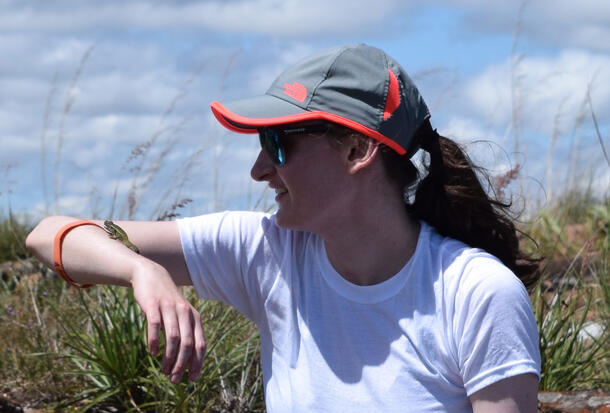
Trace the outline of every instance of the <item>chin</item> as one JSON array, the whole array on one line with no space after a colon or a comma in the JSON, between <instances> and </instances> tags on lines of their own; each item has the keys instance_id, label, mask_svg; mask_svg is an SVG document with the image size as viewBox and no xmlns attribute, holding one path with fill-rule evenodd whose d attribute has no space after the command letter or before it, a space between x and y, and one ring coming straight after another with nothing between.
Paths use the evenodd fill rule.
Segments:
<instances>
[{"instance_id":1,"label":"chin","mask_svg":"<svg viewBox=\"0 0 610 413\"><path fill-rule=\"evenodd\" d=\"M285 229L296 230L306 230L303 227L303 223L295 217L285 213L280 208L275 214L275 221L278 226Z\"/></svg>"},{"instance_id":2,"label":"chin","mask_svg":"<svg viewBox=\"0 0 610 413\"><path fill-rule=\"evenodd\" d=\"M291 220L286 217L279 211L277 211L275 215L275 221L278 226L282 228L289 229L293 229L291 224Z\"/></svg>"}]
</instances>

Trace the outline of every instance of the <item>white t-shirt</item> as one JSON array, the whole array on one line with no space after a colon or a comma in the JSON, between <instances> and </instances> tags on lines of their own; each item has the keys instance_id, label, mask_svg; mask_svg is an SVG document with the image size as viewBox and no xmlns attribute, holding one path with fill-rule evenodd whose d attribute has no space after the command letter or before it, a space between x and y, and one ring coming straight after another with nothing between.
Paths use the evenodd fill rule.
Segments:
<instances>
[{"instance_id":1,"label":"white t-shirt","mask_svg":"<svg viewBox=\"0 0 610 413\"><path fill-rule=\"evenodd\" d=\"M273 215L249 212L226 212L179 220L178 224L185 258L196 291L203 298L219 300L235 307L259 326L266 406L269 412L471 412L469 395L499 380L519 374L541 372L536 325L527 292L515 275L493 256L455 240L440 236L423 221L415 253L401 271L386 281L369 287L352 284L339 275L328 260L323 240L315 234L283 229L276 225Z\"/></svg>"}]
</instances>

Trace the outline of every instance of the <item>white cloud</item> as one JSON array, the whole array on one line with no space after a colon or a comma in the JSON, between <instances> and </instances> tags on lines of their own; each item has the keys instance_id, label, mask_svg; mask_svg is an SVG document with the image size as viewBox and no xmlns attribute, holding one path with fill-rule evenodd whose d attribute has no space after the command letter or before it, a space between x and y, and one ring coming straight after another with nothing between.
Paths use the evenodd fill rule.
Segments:
<instances>
[{"instance_id":1,"label":"white cloud","mask_svg":"<svg viewBox=\"0 0 610 413\"><path fill-rule=\"evenodd\" d=\"M480 119L476 119L457 116L452 116L444 127L439 130L441 134L459 142L464 143L480 140L487 140L497 142L501 141L502 137L496 135L495 130L488 125L482 124Z\"/></svg>"},{"instance_id":2,"label":"white cloud","mask_svg":"<svg viewBox=\"0 0 610 413\"><path fill-rule=\"evenodd\" d=\"M1 144L2 150L2 155L0 158L0 160L7 162L14 161L16 156L20 155L20 154L29 152L33 150L38 150L40 147L40 141L37 139L29 139L19 136L11 136L3 135Z\"/></svg>"},{"instance_id":3,"label":"white cloud","mask_svg":"<svg viewBox=\"0 0 610 413\"><path fill-rule=\"evenodd\" d=\"M550 44L565 46L582 47L610 51L610 44L607 40L610 36L610 2L597 0L583 0L576 2L569 0L525 0L519 1L507 0L499 1L477 0L435 0L437 4L450 5L460 9L464 16L463 26L469 30L475 29L487 32L501 32L511 34L519 32L520 36L530 36Z\"/></svg>"},{"instance_id":4,"label":"white cloud","mask_svg":"<svg viewBox=\"0 0 610 413\"><path fill-rule=\"evenodd\" d=\"M104 27L161 28L183 28L187 27L204 28L226 32L269 34L289 36L318 36L322 33L348 33L361 32L365 26L373 30L380 21L405 6L400 0L378 0L374 2L365 1L339 0L332 2L321 0L285 0L193 1L173 2L168 5L143 1L107 1L102 3L90 0L77 2L54 2L50 5L44 3L36 8L17 2L8 7L8 12L0 14L0 26L8 30L62 32Z\"/></svg>"},{"instance_id":5,"label":"white cloud","mask_svg":"<svg viewBox=\"0 0 610 413\"><path fill-rule=\"evenodd\" d=\"M512 119L514 101L521 121L536 123L540 129L551 135L554 125L559 121L564 123L559 126L564 130L573 124L582 111L582 107L588 88L600 121L608 120L608 108L610 108L610 84L604 80L610 78L610 57L603 55L574 50L567 50L554 57L526 57L516 66L514 77L511 73L511 61L489 67L479 75L467 82L464 93L468 98L468 102L477 115L492 120L495 125L509 124ZM516 80L511 86L511 75Z\"/></svg>"},{"instance_id":6,"label":"white cloud","mask_svg":"<svg viewBox=\"0 0 610 413\"><path fill-rule=\"evenodd\" d=\"M65 136L60 172L65 190L75 190L76 199L64 205L77 205L87 198L94 184L105 202L119 179L121 196L125 199L125 176L118 173L134 145L148 140L160 128L168 128L157 143L157 151L169 136L179 139L167 158L163 177L150 186L151 198L159 197L183 169L194 152L205 151L193 163L189 180L181 194L197 201L241 207L252 205L265 184L253 184L248 173L258 149L256 139L229 134L210 116L209 101L234 99L264 92L279 73L300 58L333 42L376 41L393 45L390 54L397 55L410 39L392 36L400 19L402 36L409 33L413 20L433 3L396 0L365 1L281 0L176 0L170 4L145 0L129 1L58 0L51 2L4 1L0 9L0 84L0 137L3 146L0 162L17 161L13 176L31 192L15 195L26 199L41 188L40 136L43 130L46 101L50 99L47 133L46 167L50 181L60 124L64 120ZM584 86L592 83L592 101L605 135L610 114L608 55L574 49L549 57L526 56L519 69L523 123L548 133L559 110L563 114L561 126L566 134L582 104ZM463 139L490 139L501 144L510 132L511 98L509 62L486 68L461 87L461 80L471 75L451 66L451 62L435 62L450 69L422 71L416 82L426 85L425 95L434 114L435 128ZM594 6L590 0L577 4L541 0L527 4L523 17L523 35L546 40L550 33L558 44L592 47L593 42L607 43L607 5ZM461 0L436 0L454 23L455 15L465 15L470 29L512 33L520 3L505 1ZM85 52L93 47L74 87L69 88ZM430 39L430 50L442 51L454 44L433 44L439 39ZM73 103L65 119L63 109L68 99ZM468 50L475 61L484 50ZM223 149L214 159L213 146ZM459 7L448 11L447 4ZM274 204L265 197L266 206Z\"/></svg>"},{"instance_id":7,"label":"white cloud","mask_svg":"<svg viewBox=\"0 0 610 413\"><path fill-rule=\"evenodd\" d=\"M493 174L500 174L514 167L511 155L506 150L506 136L498 136L497 129L481 122L481 118L472 118L457 116L452 116L444 127L439 129L439 133L457 142L464 148L468 155L475 164L485 168Z\"/></svg>"}]
</instances>

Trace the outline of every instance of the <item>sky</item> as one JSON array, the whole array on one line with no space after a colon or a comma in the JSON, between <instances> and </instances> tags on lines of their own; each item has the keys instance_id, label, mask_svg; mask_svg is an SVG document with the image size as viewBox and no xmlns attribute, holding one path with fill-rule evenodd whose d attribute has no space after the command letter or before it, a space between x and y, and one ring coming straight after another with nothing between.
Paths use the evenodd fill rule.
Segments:
<instances>
[{"instance_id":1,"label":"sky","mask_svg":"<svg viewBox=\"0 0 610 413\"><path fill-rule=\"evenodd\" d=\"M366 43L380 48L400 62L416 83L432 112L432 124L440 133L463 144L474 161L486 167L494 177L519 167L519 177L510 187L518 204L545 208L571 189L584 188L603 198L609 195L610 177L610 3L606 0L425 0L234 0L50 1L0 0L0 216L10 213L34 220L53 213L85 217L152 219L177 213L186 216L227 209L273 210L273 193L251 179L248 172L259 151L258 139L225 131L214 119L208 106L213 100L225 101L263 94L280 71L313 52L343 44Z\"/></svg>"}]
</instances>

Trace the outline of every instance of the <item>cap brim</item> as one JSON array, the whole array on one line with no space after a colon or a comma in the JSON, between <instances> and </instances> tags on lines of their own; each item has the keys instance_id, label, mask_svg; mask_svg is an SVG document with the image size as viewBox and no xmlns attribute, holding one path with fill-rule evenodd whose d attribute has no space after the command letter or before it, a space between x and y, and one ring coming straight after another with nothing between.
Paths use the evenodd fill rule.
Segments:
<instances>
[{"instance_id":1,"label":"cap brim","mask_svg":"<svg viewBox=\"0 0 610 413\"><path fill-rule=\"evenodd\" d=\"M211 102L211 109L214 115L223 126L232 131L240 133L256 133L260 128L284 124L321 120L340 124L369 136L389 146L402 155L407 151L392 140L376 131L354 121L332 113L321 111L308 111L279 98L269 95L263 95L257 97L230 102L223 105L217 101Z\"/></svg>"},{"instance_id":2,"label":"cap brim","mask_svg":"<svg viewBox=\"0 0 610 413\"><path fill-rule=\"evenodd\" d=\"M214 115L221 124L232 131L243 133L255 133L259 128L263 127L304 121L323 118L319 112L315 112L307 111L299 107L281 99L268 95L263 95L257 97L225 103L224 105L216 101L211 103L211 108Z\"/></svg>"}]
</instances>

